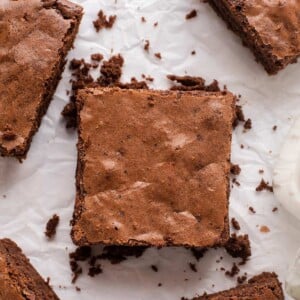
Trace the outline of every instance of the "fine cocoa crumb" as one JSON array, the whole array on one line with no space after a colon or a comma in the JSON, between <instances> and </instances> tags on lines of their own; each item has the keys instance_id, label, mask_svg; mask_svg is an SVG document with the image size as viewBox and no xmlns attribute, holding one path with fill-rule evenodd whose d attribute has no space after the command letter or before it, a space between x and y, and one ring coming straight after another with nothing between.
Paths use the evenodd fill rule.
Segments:
<instances>
[{"instance_id":1,"label":"fine cocoa crumb","mask_svg":"<svg viewBox=\"0 0 300 300\"><path fill-rule=\"evenodd\" d=\"M153 82L154 80L154 78L149 75L146 76L145 74L142 74L142 78L146 80L146 81Z\"/></svg>"},{"instance_id":2,"label":"fine cocoa crumb","mask_svg":"<svg viewBox=\"0 0 300 300\"><path fill-rule=\"evenodd\" d=\"M260 183L256 188L256 191L259 192L263 191L264 190L271 192L273 192L273 188L270 184L269 186L269 182L266 182L263 178Z\"/></svg>"},{"instance_id":3,"label":"fine cocoa crumb","mask_svg":"<svg viewBox=\"0 0 300 300\"><path fill-rule=\"evenodd\" d=\"M146 21L146 19L143 15L141 18L141 22L145 23Z\"/></svg>"},{"instance_id":4,"label":"fine cocoa crumb","mask_svg":"<svg viewBox=\"0 0 300 300\"><path fill-rule=\"evenodd\" d=\"M144 50L148 52L149 52L150 45L150 41L149 40L145 40L144 46Z\"/></svg>"},{"instance_id":5,"label":"fine cocoa crumb","mask_svg":"<svg viewBox=\"0 0 300 300\"><path fill-rule=\"evenodd\" d=\"M152 25L155 27L159 26L158 25L158 22L156 22Z\"/></svg>"},{"instance_id":6,"label":"fine cocoa crumb","mask_svg":"<svg viewBox=\"0 0 300 300\"><path fill-rule=\"evenodd\" d=\"M98 33L101 29L106 28L112 28L115 22L117 17L116 15L112 15L108 17L106 16L102 10L101 9L98 13L98 17L93 23L96 30Z\"/></svg>"},{"instance_id":7,"label":"fine cocoa crumb","mask_svg":"<svg viewBox=\"0 0 300 300\"><path fill-rule=\"evenodd\" d=\"M191 263L189 263L189 265L190 269L194 272L197 272L197 269L195 264Z\"/></svg>"},{"instance_id":8,"label":"fine cocoa crumb","mask_svg":"<svg viewBox=\"0 0 300 300\"><path fill-rule=\"evenodd\" d=\"M93 60L99 62L103 60L104 56L103 55L99 53L96 53L91 55L91 60Z\"/></svg>"},{"instance_id":9,"label":"fine cocoa crumb","mask_svg":"<svg viewBox=\"0 0 300 300\"><path fill-rule=\"evenodd\" d=\"M161 59L162 59L161 53L158 52L154 54L156 58Z\"/></svg>"},{"instance_id":10,"label":"fine cocoa crumb","mask_svg":"<svg viewBox=\"0 0 300 300\"><path fill-rule=\"evenodd\" d=\"M80 289L77 285L75 288L77 292L80 292L81 291L81 287Z\"/></svg>"},{"instance_id":11,"label":"fine cocoa crumb","mask_svg":"<svg viewBox=\"0 0 300 300\"><path fill-rule=\"evenodd\" d=\"M234 178L232 180L233 184L237 185L235 186L240 186L240 182L236 180L238 179Z\"/></svg>"},{"instance_id":12,"label":"fine cocoa crumb","mask_svg":"<svg viewBox=\"0 0 300 300\"><path fill-rule=\"evenodd\" d=\"M263 226L260 227L260 232L265 233L271 232L270 231L270 230L268 226L263 225Z\"/></svg>"},{"instance_id":13,"label":"fine cocoa crumb","mask_svg":"<svg viewBox=\"0 0 300 300\"><path fill-rule=\"evenodd\" d=\"M245 275L237 277L237 282L238 284L242 284L245 283L246 279L247 281L247 275Z\"/></svg>"},{"instance_id":14,"label":"fine cocoa crumb","mask_svg":"<svg viewBox=\"0 0 300 300\"><path fill-rule=\"evenodd\" d=\"M247 119L245 123L244 124L244 129L246 130L250 130L252 127L252 123L251 119Z\"/></svg>"},{"instance_id":15,"label":"fine cocoa crumb","mask_svg":"<svg viewBox=\"0 0 300 300\"><path fill-rule=\"evenodd\" d=\"M272 210L272 212L277 212L278 211L278 207L274 207Z\"/></svg>"},{"instance_id":16,"label":"fine cocoa crumb","mask_svg":"<svg viewBox=\"0 0 300 300\"><path fill-rule=\"evenodd\" d=\"M158 272L158 269L156 265L151 265L151 269L155 272Z\"/></svg>"},{"instance_id":17,"label":"fine cocoa crumb","mask_svg":"<svg viewBox=\"0 0 300 300\"><path fill-rule=\"evenodd\" d=\"M261 168L259 171L259 174L263 174L264 172L263 168L262 170Z\"/></svg>"},{"instance_id":18,"label":"fine cocoa crumb","mask_svg":"<svg viewBox=\"0 0 300 300\"><path fill-rule=\"evenodd\" d=\"M232 227L236 230L240 230L241 229L238 221L234 218L232 218L231 221Z\"/></svg>"},{"instance_id":19,"label":"fine cocoa crumb","mask_svg":"<svg viewBox=\"0 0 300 300\"><path fill-rule=\"evenodd\" d=\"M232 267L230 271L226 271L225 274L226 276L233 277L237 275L240 271L240 270L236 264L237 263L233 263Z\"/></svg>"},{"instance_id":20,"label":"fine cocoa crumb","mask_svg":"<svg viewBox=\"0 0 300 300\"><path fill-rule=\"evenodd\" d=\"M238 126L239 122L245 122L245 117L241 106L240 105L236 105L236 107L235 116L236 116L234 120L233 125L234 128Z\"/></svg>"},{"instance_id":21,"label":"fine cocoa crumb","mask_svg":"<svg viewBox=\"0 0 300 300\"><path fill-rule=\"evenodd\" d=\"M241 173L241 169L239 165L237 164L231 164L231 166L230 170L231 174L236 175L236 176L240 174Z\"/></svg>"},{"instance_id":22,"label":"fine cocoa crumb","mask_svg":"<svg viewBox=\"0 0 300 300\"><path fill-rule=\"evenodd\" d=\"M196 53L196 51L194 49L192 52L191 50L191 55L195 55Z\"/></svg>"},{"instance_id":23,"label":"fine cocoa crumb","mask_svg":"<svg viewBox=\"0 0 300 300\"><path fill-rule=\"evenodd\" d=\"M46 225L45 235L50 239L54 237L56 233L56 229L58 225L59 221L59 216L55 214L48 220L48 221Z\"/></svg>"},{"instance_id":24,"label":"fine cocoa crumb","mask_svg":"<svg viewBox=\"0 0 300 300\"><path fill-rule=\"evenodd\" d=\"M272 131L276 131L277 129L277 125L274 125L272 129L274 130Z\"/></svg>"},{"instance_id":25,"label":"fine cocoa crumb","mask_svg":"<svg viewBox=\"0 0 300 300\"><path fill-rule=\"evenodd\" d=\"M225 248L226 250L232 257L237 258L242 258L242 261L238 264L245 264L248 259L251 255L251 248L249 239L248 235L240 235L238 236L234 233L233 233L226 244L225 243Z\"/></svg>"},{"instance_id":26,"label":"fine cocoa crumb","mask_svg":"<svg viewBox=\"0 0 300 300\"><path fill-rule=\"evenodd\" d=\"M249 206L249 211L253 213L254 215L256 213L255 209L251 206L250 208Z\"/></svg>"},{"instance_id":27,"label":"fine cocoa crumb","mask_svg":"<svg viewBox=\"0 0 300 300\"><path fill-rule=\"evenodd\" d=\"M103 271L100 264L96 264L98 265L92 266L90 267L88 273L89 276L92 277L93 277L99 274L103 273Z\"/></svg>"},{"instance_id":28,"label":"fine cocoa crumb","mask_svg":"<svg viewBox=\"0 0 300 300\"><path fill-rule=\"evenodd\" d=\"M162 285L162 283L158 283L158 286L161 287Z\"/></svg>"},{"instance_id":29,"label":"fine cocoa crumb","mask_svg":"<svg viewBox=\"0 0 300 300\"><path fill-rule=\"evenodd\" d=\"M191 248L191 251L193 255L196 259L198 262L200 258L201 259L207 251L207 248Z\"/></svg>"},{"instance_id":30,"label":"fine cocoa crumb","mask_svg":"<svg viewBox=\"0 0 300 300\"><path fill-rule=\"evenodd\" d=\"M185 16L186 20L188 20L196 17L197 15L197 11L194 9L191 11Z\"/></svg>"}]
</instances>

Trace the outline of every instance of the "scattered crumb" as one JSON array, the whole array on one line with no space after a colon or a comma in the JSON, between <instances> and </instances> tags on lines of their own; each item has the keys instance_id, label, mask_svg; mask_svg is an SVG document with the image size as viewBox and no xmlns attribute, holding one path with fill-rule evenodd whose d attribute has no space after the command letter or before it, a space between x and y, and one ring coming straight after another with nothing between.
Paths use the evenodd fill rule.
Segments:
<instances>
[{"instance_id":1,"label":"scattered crumb","mask_svg":"<svg viewBox=\"0 0 300 300\"><path fill-rule=\"evenodd\" d=\"M240 186L239 180L238 182L236 178L233 178L232 181L236 186Z\"/></svg>"},{"instance_id":2,"label":"scattered crumb","mask_svg":"<svg viewBox=\"0 0 300 300\"><path fill-rule=\"evenodd\" d=\"M242 143L240 146L241 149L244 149L244 145Z\"/></svg>"},{"instance_id":3,"label":"scattered crumb","mask_svg":"<svg viewBox=\"0 0 300 300\"><path fill-rule=\"evenodd\" d=\"M151 265L151 267L154 272L158 272L158 269L156 265Z\"/></svg>"},{"instance_id":4,"label":"scattered crumb","mask_svg":"<svg viewBox=\"0 0 300 300\"><path fill-rule=\"evenodd\" d=\"M232 227L236 230L240 230L241 229L240 226L239 222L234 218L232 218L231 221Z\"/></svg>"},{"instance_id":5,"label":"scattered crumb","mask_svg":"<svg viewBox=\"0 0 300 300\"><path fill-rule=\"evenodd\" d=\"M272 212L277 212L278 211L278 207L274 207L272 210Z\"/></svg>"},{"instance_id":6,"label":"scattered crumb","mask_svg":"<svg viewBox=\"0 0 300 300\"><path fill-rule=\"evenodd\" d=\"M88 275L91 277L93 277L99 274L103 273L103 271L100 264L99 264L92 266L89 268Z\"/></svg>"},{"instance_id":7,"label":"scattered crumb","mask_svg":"<svg viewBox=\"0 0 300 300\"><path fill-rule=\"evenodd\" d=\"M263 226L260 227L260 232L265 233L271 232L270 231L270 230L268 226L263 225Z\"/></svg>"},{"instance_id":8,"label":"scattered crumb","mask_svg":"<svg viewBox=\"0 0 300 300\"><path fill-rule=\"evenodd\" d=\"M141 18L141 22L145 23L146 21L145 17L143 15Z\"/></svg>"},{"instance_id":9,"label":"scattered crumb","mask_svg":"<svg viewBox=\"0 0 300 300\"><path fill-rule=\"evenodd\" d=\"M192 52L191 50L191 55L195 55L196 53L196 51L194 49Z\"/></svg>"},{"instance_id":10,"label":"scattered crumb","mask_svg":"<svg viewBox=\"0 0 300 300\"><path fill-rule=\"evenodd\" d=\"M55 214L48 220L48 221L46 225L45 235L50 239L54 237L56 233L56 229L58 225L59 221L59 216Z\"/></svg>"},{"instance_id":11,"label":"scattered crumb","mask_svg":"<svg viewBox=\"0 0 300 300\"><path fill-rule=\"evenodd\" d=\"M257 193L258 192L262 192L260 191L266 190L270 192L273 192L273 188L270 184L269 186L269 182L264 181L264 179L262 179L260 183L256 188Z\"/></svg>"},{"instance_id":12,"label":"scattered crumb","mask_svg":"<svg viewBox=\"0 0 300 300\"><path fill-rule=\"evenodd\" d=\"M277 129L277 125L274 125L272 129L274 130L272 131L276 131Z\"/></svg>"},{"instance_id":13,"label":"scattered crumb","mask_svg":"<svg viewBox=\"0 0 300 300\"><path fill-rule=\"evenodd\" d=\"M253 213L254 215L256 213L255 209L251 206L250 208L249 206L249 211Z\"/></svg>"},{"instance_id":14,"label":"scattered crumb","mask_svg":"<svg viewBox=\"0 0 300 300\"><path fill-rule=\"evenodd\" d=\"M232 267L230 271L226 271L225 274L226 276L233 277L237 275L240 271L240 270L236 264L237 263L233 263Z\"/></svg>"},{"instance_id":15,"label":"scattered crumb","mask_svg":"<svg viewBox=\"0 0 300 300\"><path fill-rule=\"evenodd\" d=\"M250 130L252 127L252 123L251 119L248 118L244 124L244 129L246 130Z\"/></svg>"},{"instance_id":16,"label":"scattered crumb","mask_svg":"<svg viewBox=\"0 0 300 300\"><path fill-rule=\"evenodd\" d=\"M154 80L154 78L149 75L146 76L145 74L142 74L142 78L146 80L146 81L153 82Z\"/></svg>"},{"instance_id":17,"label":"scattered crumb","mask_svg":"<svg viewBox=\"0 0 300 300\"><path fill-rule=\"evenodd\" d=\"M156 58L161 59L162 59L161 53L158 52L154 54Z\"/></svg>"},{"instance_id":18,"label":"scattered crumb","mask_svg":"<svg viewBox=\"0 0 300 300\"><path fill-rule=\"evenodd\" d=\"M193 263L189 263L189 265L190 269L194 272L197 272L197 269L195 264Z\"/></svg>"},{"instance_id":19,"label":"scattered crumb","mask_svg":"<svg viewBox=\"0 0 300 300\"><path fill-rule=\"evenodd\" d=\"M238 284L242 284L246 282L247 278L247 275L244 275L237 277L237 280Z\"/></svg>"},{"instance_id":20,"label":"scattered crumb","mask_svg":"<svg viewBox=\"0 0 300 300\"><path fill-rule=\"evenodd\" d=\"M196 259L198 262L200 258L201 259L207 251L207 248L191 248L191 251L193 255Z\"/></svg>"},{"instance_id":21,"label":"scattered crumb","mask_svg":"<svg viewBox=\"0 0 300 300\"><path fill-rule=\"evenodd\" d=\"M226 244L225 243L225 248L226 250L232 257L237 258L242 258L242 261L238 264L245 264L248 259L251 255L251 247L248 235L240 235L238 236L234 233L233 233Z\"/></svg>"},{"instance_id":22,"label":"scattered crumb","mask_svg":"<svg viewBox=\"0 0 300 300\"><path fill-rule=\"evenodd\" d=\"M235 175L239 175L241 173L241 169L239 165L237 164L231 164L231 166L230 170L231 174Z\"/></svg>"},{"instance_id":23,"label":"scattered crumb","mask_svg":"<svg viewBox=\"0 0 300 300\"><path fill-rule=\"evenodd\" d=\"M264 172L263 168L262 170L261 168L259 171L259 174L263 174Z\"/></svg>"},{"instance_id":24,"label":"scattered crumb","mask_svg":"<svg viewBox=\"0 0 300 300\"><path fill-rule=\"evenodd\" d=\"M158 283L158 286L161 287L162 285L162 283Z\"/></svg>"},{"instance_id":25,"label":"scattered crumb","mask_svg":"<svg viewBox=\"0 0 300 300\"><path fill-rule=\"evenodd\" d=\"M99 62L103 60L104 56L103 55L99 53L96 53L91 55L91 60L93 60Z\"/></svg>"},{"instance_id":26,"label":"scattered crumb","mask_svg":"<svg viewBox=\"0 0 300 300\"><path fill-rule=\"evenodd\" d=\"M185 16L186 20L188 20L196 17L197 15L197 11L194 9L191 11Z\"/></svg>"},{"instance_id":27,"label":"scattered crumb","mask_svg":"<svg viewBox=\"0 0 300 300\"><path fill-rule=\"evenodd\" d=\"M77 285L75 288L77 292L80 292L81 291L81 287L80 289Z\"/></svg>"},{"instance_id":28,"label":"scattered crumb","mask_svg":"<svg viewBox=\"0 0 300 300\"><path fill-rule=\"evenodd\" d=\"M236 128L240 122L244 122L243 123L246 121L245 118L242 108L240 105L236 105L235 118L233 123L233 127Z\"/></svg>"},{"instance_id":29,"label":"scattered crumb","mask_svg":"<svg viewBox=\"0 0 300 300\"><path fill-rule=\"evenodd\" d=\"M158 22L156 22L152 25L155 27L159 26L158 25Z\"/></svg>"},{"instance_id":30,"label":"scattered crumb","mask_svg":"<svg viewBox=\"0 0 300 300\"><path fill-rule=\"evenodd\" d=\"M101 29L106 28L112 28L115 22L117 17L116 15L112 15L107 18L107 17L101 9L98 13L98 17L93 23L96 30L98 33Z\"/></svg>"},{"instance_id":31,"label":"scattered crumb","mask_svg":"<svg viewBox=\"0 0 300 300\"><path fill-rule=\"evenodd\" d=\"M150 41L149 40L145 40L144 49L145 51L149 52L150 45Z\"/></svg>"}]
</instances>

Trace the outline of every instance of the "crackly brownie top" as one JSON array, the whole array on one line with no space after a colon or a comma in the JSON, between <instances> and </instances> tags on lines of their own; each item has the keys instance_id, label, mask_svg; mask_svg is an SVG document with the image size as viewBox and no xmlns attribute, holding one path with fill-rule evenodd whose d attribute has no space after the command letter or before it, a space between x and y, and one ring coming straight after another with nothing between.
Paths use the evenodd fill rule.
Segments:
<instances>
[{"instance_id":1,"label":"crackly brownie top","mask_svg":"<svg viewBox=\"0 0 300 300\"><path fill-rule=\"evenodd\" d=\"M37 108L42 100L44 94L48 92L51 87L47 86L47 80L52 77L52 74L58 72L58 66L60 51L64 46L64 40L74 20L81 12L80 7L64 0L57 1L25 0L0 0L0 95L0 145L7 151L20 147L27 139L30 133L36 125L35 121L37 117Z\"/></svg>"},{"instance_id":2,"label":"crackly brownie top","mask_svg":"<svg viewBox=\"0 0 300 300\"><path fill-rule=\"evenodd\" d=\"M75 224L73 228L73 240L78 243L132 244L208 246L216 244L227 238L228 192L228 179L231 137L235 100L233 94L227 93L186 92L108 89L89 89L80 91L77 103L79 110L79 163L77 177L78 196L75 214Z\"/></svg>"},{"instance_id":3,"label":"crackly brownie top","mask_svg":"<svg viewBox=\"0 0 300 300\"><path fill-rule=\"evenodd\" d=\"M300 1L294 0L226 0L235 5L236 11L241 11L246 17L251 26L257 31L263 42L267 47L271 46L272 54L281 59L291 56L300 55L300 13L299 15L300 7Z\"/></svg>"},{"instance_id":4,"label":"crackly brownie top","mask_svg":"<svg viewBox=\"0 0 300 300\"><path fill-rule=\"evenodd\" d=\"M284 298L282 289L281 284L278 280L277 275L274 273L265 272L256 276L249 280L248 284L241 285L235 288L225 291L209 295L205 295L200 297L194 298L194 300L267 300L283 300Z\"/></svg>"},{"instance_id":5,"label":"crackly brownie top","mask_svg":"<svg viewBox=\"0 0 300 300\"><path fill-rule=\"evenodd\" d=\"M16 300L41 299L58 300L57 296L32 266L19 247L12 241L8 239L0 239L0 300Z\"/></svg>"}]
</instances>

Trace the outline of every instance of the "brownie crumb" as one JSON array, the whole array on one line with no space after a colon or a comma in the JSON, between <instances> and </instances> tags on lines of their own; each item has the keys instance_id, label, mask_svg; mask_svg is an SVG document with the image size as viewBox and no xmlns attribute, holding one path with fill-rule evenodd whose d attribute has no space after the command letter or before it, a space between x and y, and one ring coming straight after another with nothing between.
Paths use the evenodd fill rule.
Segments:
<instances>
[{"instance_id":1,"label":"brownie crumb","mask_svg":"<svg viewBox=\"0 0 300 300\"><path fill-rule=\"evenodd\" d=\"M247 275L244 275L237 277L237 282L238 284L242 284L246 282L247 280Z\"/></svg>"},{"instance_id":2,"label":"brownie crumb","mask_svg":"<svg viewBox=\"0 0 300 300\"><path fill-rule=\"evenodd\" d=\"M193 255L196 259L198 261L202 258L203 258L208 249L206 248L191 248L191 251Z\"/></svg>"},{"instance_id":3,"label":"brownie crumb","mask_svg":"<svg viewBox=\"0 0 300 300\"><path fill-rule=\"evenodd\" d=\"M269 227L264 225L260 227L260 232L265 233L269 233L270 231Z\"/></svg>"},{"instance_id":4,"label":"brownie crumb","mask_svg":"<svg viewBox=\"0 0 300 300\"><path fill-rule=\"evenodd\" d=\"M151 265L151 269L155 272L158 272L158 269L156 265Z\"/></svg>"},{"instance_id":5,"label":"brownie crumb","mask_svg":"<svg viewBox=\"0 0 300 300\"><path fill-rule=\"evenodd\" d=\"M130 83L119 83L115 85L117 86L124 89L149 89L148 85L147 85L146 81L139 81L134 77L132 78Z\"/></svg>"},{"instance_id":6,"label":"brownie crumb","mask_svg":"<svg viewBox=\"0 0 300 300\"><path fill-rule=\"evenodd\" d=\"M100 10L98 13L98 18L93 22L95 30L98 32L102 29L104 28L109 29L107 28L112 28L115 22L117 17L116 15L112 15L108 17L104 14L103 10Z\"/></svg>"},{"instance_id":7,"label":"brownie crumb","mask_svg":"<svg viewBox=\"0 0 300 300\"><path fill-rule=\"evenodd\" d=\"M91 247L89 246L82 246L80 247L79 247L73 252L69 254L70 259L72 259L76 261L86 261L89 257L90 259L91 253Z\"/></svg>"},{"instance_id":8,"label":"brownie crumb","mask_svg":"<svg viewBox=\"0 0 300 300\"><path fill-rule=\"evenodd\" d=\"M249 211L254 214L256 213L255 209L251 206L250 208L249 206Z\"/></svg>"},{"instance_id":9,"label":"brownie crumb","mask_svg":"<svg viewBox=\"0 0 300 300\"><path fill-rule=\"evenodd\" d=\"M237 258L242 258L242 261L238 264L245 264L248 259L251 255L251 248L249 239L248 235L240 235L238 236L234 233L233 233L226 244L225 243L225 248L226 250L232 257Z\"/></svg>"},{"instance_id":10,"label":"brownie crumb","mask_svg":"<svg viewBox=\"0 0 300 300\"><path fill-rule=\"evenodd\" d=\"M237 164L231 164L231 166L230 171L232 175L236 175L236 176L240 174L241 173L241 169L239 165Z\"/></svg>"},{"instance_id":11,"label":"brownie crumb","mask_svg":"<svg viewBox=\"0 0 300 300\"><path fill-rule=\"evenodd\" d=\"M191 11L185 16L186 20L188 20L196 17L197 15L197 11L194 9Z\"/></svg>"},{"instance_id":12,"label":"brownie crumb","mask_svg":"<svg viewBox=\"0 0 300 300\"><path fill-rule=\"evenodd\" d=\"M48 221L46 225L45 235L50 239L54 237L56 233L56 229L58 225L59 221L59 216L55 214L48 220Z\"/></svg>"},{"instance_id":13,"label":"brownie crumb","mask_svg":"<svg viewBox=\"0 0 300 300\"><path fill-rule=\"evenodd\" d=\"M99 274L103 273L103 271L100 264L96 264L98 265L92 266L90 267L88 273L89 276L92 277L93 277Z\"/></svg>"},{"instance_id":14,"label":"brownie crumb","mask_svg":"<svg viewBox=\"0 0 300 300\"><path fill-rule=\"evenodd\" d=\"M245 123L244 124L244 129L246 130L250 130L252 127L252 123L251 119L247 119Z\"/></svg>"},{"instance_id":15,"label":"brownie crumb","mask_svg":"<svg viewBox=\"0 0 300 300\"><path fill-rule=\"evenodd\" d=\"M169 90L179 90L184 91L201 90L215 92L221 91L220 90L217 80L213 80L213 82L207 85L206 84L205 80L201 77L187 76L189 75L183 76L171 75L167 75L167 78L177 84L172 86Z\"/></svg>"},{"instance_id":16,"label":"brownie crumb","mask_svg":"<svg viewBox=\"0 0 300 300\"><path fill-rule=\"evenodd\" d=\"M191 55L195 55L196 53L196 51L194 49L192 52L191 50Z\"/></svg>"},{"instance_id":17,"label":"brownie crumb","mask_svg":"<svg viewBox=\"0 0 300 300\"><path fill-rule=\"evenodd\" d=\"M99 62L103 60L104 56L103 55L99 53L96 53L91 55L91 60Z\"/></svg>"},{"instance_id":18,"label":"brownie crumb","mask_svg":"<svg viewBox=\"0 0 300 300\"><path fill-rule=\"evenodd\" d=\"M81 291L81 287L80 289L77 285L75 288L77 292L80 292Z\"/></svg>"},{"instance_id":19,"label":"brownie crumb","mask_svg":"<svg viewBox=\"0 0 300 300\"><path fill-rule=\"evenodd\" d=\"M274 207L272 210L272 212L277 212L278 211L278 207Z\"/></svg>"},{"instance_id":20,"label":"brownie crumb","mask_svg":"<svg viewBox=\"0 0 300 300\"><path fill-rule=\"evenodd\" d=\"M233 126L234 128L237 127L240 122L245 122L245 117L241 106L240 105L236 105L236 109L235 114L236 115L235 119L233 123Z\"/></svg>"},{"instance_id":21,"label":"brownie crumb","mask_svg":"<svg viewBox=\"0 0 300 300\"><path fill-rule=\"evenodd\" d=\"M197 272L197 269L195 264L190 262L189 265L190 269L194 272Z\"/></svg>"},{"instance_id":22,"label":"brownie crumb","mask_svg":"<svg viewBox=\"0 0 300 300\"><path fill-rule=\"evenodd\" d=\"M146 19L143 15L141 18L141 22L145 23L146 21Z\"/></svg>"},{"instance_id":23,"label":"brownie crumb","mask_svg":"<svg viewBox=\"0 0 300 300\"><path fill-rule=\"evenodd\" d=\"M144 50L148 52L149 52L150 45L150 41L149 40L145 40L144 46Z\"/></svg>"},{"instance_id":24,"label":"brownie crumb","mask_svg":"<svg viewBox=\"0 0 300 300\"><path fill-rule=\"evenodd\" d=\"M152 25L155 27L159 26L158 25L158 22L156 22Z\"/></svg>"},{"instance_id":25,"label":"brownie crumb","mask_svg":"<svg viewBox=\"0 0 300 300\"><path fill-rule=\"evenodd\" d=\"M161 53L158 52L154 54L156 58L161 59L162 59Z\"/></svg>"},{"instance_id":26,"label":"brownie crumb","mask_svg":"<svg viewBox=\"0 0 300 300\"><path fill-rule=\"evenodd\" d=\"M162 283L158 283L158 286L161 287L162 285Z\"/></svg>"},{"instance_id":27,"label":"brownie crumb","mask_svg":"<svg viewBox=\"0 0 300 300\"><path fill-rule=\"evenodd\" d=\"M237 263L233 263L232 267L230 271L226 271L225 274L226 276L233 277L237 275L240 271L240 270L236 264Z\"/></svg>"},{"instance_id":28,"label":"brownie crumb","mask_svg":"<svg viewBox=\"0 0 300 300\"><path fill-rule=\"evenodd\" d=\"M272 131L276 131L277 129L277 125L274 125L272 129L274 130Z\"/></svg>"},{"instance_id":29,"label":"brownie crumb","mask_svg":"<svg viewBox=\"0 0 300 300\"><path fill-rule=\"evenodd\" d=\"M232 183L236 185L236 186L240 186L240 182L235 178L233 178L232 181Z\"/></svg>"},{"instance_id":30,"label":"brownie crumb","mask_svg":"<svg viewBox=\"0 0 300 300\"><path fill-rule=\"evenodd\" d=\"M263 174L264 172L263 168L262 170L261 168L259 171L259 174Z\"/></svg>"},{"instance_id":31,"label":"brownie crumb","mask_svg":"<svg viewBox=\"0 0 300 300\"><path fill-rule=\"evenodd\" d=\"M142 78L146 80L146 81L153 82L154 80L154 78L149 75L146 76L145 74L142 74Z\"/></svg>"},{"instance_id":32,"label":"brownie crumb","mask_svg":"<svg viewBox=\"0 0 300 300\"><path fill-rule=\"evenodd\" d=\"M241 229L240 226L239 222L234 218L232 218L231 221L232 227L236 230L240 230Z\"/></svg>"},{"instance_id":33,"label":"brownie crumb","mask_svg":"<svg viewBox=\"0 0 300 300\"><path fill-rule=\"evenodd\" d=\"M259 192L260 192L264 190L271 192L273 192L273 187L268 183L270 182L266 182L263 178L260 183L256 188L256 191Z\"/></svg>"}]
</instances>

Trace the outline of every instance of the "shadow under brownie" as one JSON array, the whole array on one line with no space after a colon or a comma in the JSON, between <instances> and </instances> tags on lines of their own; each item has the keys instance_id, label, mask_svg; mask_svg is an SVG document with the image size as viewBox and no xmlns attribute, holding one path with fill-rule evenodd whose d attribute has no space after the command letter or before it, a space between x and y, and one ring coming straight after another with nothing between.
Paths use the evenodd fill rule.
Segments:
<instances>
[{"instance_id":1,"label":"shadow under brownie","mask_svg":"<svg viewBox=\"0 0 300 300\"><path fill-rule=\"evenodd\" d=\"M242 0L209 0L209 2L219 15L226 21L230 28L238 34L242 39L244 44L252 50L257 60L262 63L264 67L269 74L275 74L289 64L296 62L300 54L300 37L299 33L300 27L300 14L299 16L300 5L300 1L282 1Z\"/></svg>"},{"instance_id":2,"label":"shadow under brownie","mask_svg":"<svg viewBox=\"0 0 300 300\"><path fill-rule=\"evenodd\" d=\"M244 284L232 289L213 294L208 295L204 295L199 297L194 298L194 300L232 300L236 299L251 300L284 300L284 297L281 284L278 280L276 273L269 273L265 272L250 279L247 284Z\"/></svg>"},{"instance_id":3,"label":"shadow under brownie","mask_svg":"<svg viewBox=\"0 0 300 300\"><path fill-rule=\"evenodd\" d=\"M235 98L230 92L210 92L196 91L192 92L135 90L123 90L116 88L97 88L78 91L77 101L79 142L78 147L77 184L77 194L73 220L72 236L74 243L81 246L97 244L131 246L172 246L205 247L223 245L229 237L228 211L230 156L232 125L235 115Z\"/></svg>"},{"instance_id":4,"label":"shadow under brownie","mask_svg":"<svg viewBox=\"0 0 300 300\"><path fill-rule=\"evenodd\" d=\"M65 58L74 41L82 15L82 8L66 0L47 1L37 0L28 1L24 0L14 1L1 1L0 10L0 120L0 155L5 156L14 156L21 160L25 158L33 136L38 129L42 118L46 111L54 93L65 64Z\"/></svg>"},{"instance_id":5,"label":"shadow under brownie","mask_svg":"<svg viewBox=\"0 0 300 300\"><path fill-rule=\"evenodd\" d=\"M55 300L59 299L52 289L50 287L36 271L22 252L22 250L12 241L8 239L0 239L0 299L5 300L20 300L33 299L40 300L44 299Z\"/></svg>"}]
</instances>

